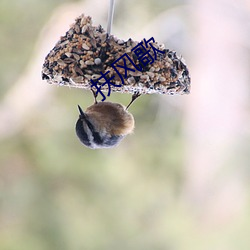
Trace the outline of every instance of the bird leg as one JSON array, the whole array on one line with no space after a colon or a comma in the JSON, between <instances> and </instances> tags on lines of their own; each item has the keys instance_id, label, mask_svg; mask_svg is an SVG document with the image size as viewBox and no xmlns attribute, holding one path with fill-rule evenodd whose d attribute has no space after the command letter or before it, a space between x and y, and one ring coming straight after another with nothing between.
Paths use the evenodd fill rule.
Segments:
<instances>
[{"instance_id":1,"label":"bird leg","mask_svg":"<svg viewBox=\"0 0 250 250\"><path fill-rule=\"evenodd\" d=\"M98 93L96 92L91 88L92 94L93 92L94 100L95 100L94 104L97 104L98 103L96 97L97 99Z\"/></svg>"},{"instance_id":2,"label":"bird leg","mask_svg":"<svg viewBox=\"0 0 250 250\"><path fill-rule=\"evenodd\" d=\"M127 105L126 110L128 110L128 109L135 100L140 96L142 95L137 91L138 92L135 92L132 96L132 98L129 104Z\"/></svg>"}]
</instances>

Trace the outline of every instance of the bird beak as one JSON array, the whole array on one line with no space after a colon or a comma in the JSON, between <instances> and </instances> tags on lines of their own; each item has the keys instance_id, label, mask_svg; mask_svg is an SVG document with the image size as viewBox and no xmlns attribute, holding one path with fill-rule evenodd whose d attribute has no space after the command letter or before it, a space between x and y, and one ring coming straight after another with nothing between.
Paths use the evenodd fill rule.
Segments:
<instances>
[{"instance_id":1,"label":"bird beak","mask_svg":"<svg viewBox=\"0 0 250 250\"><path fill-rule=\"evenodd\" d=\"M78 104L78 109L80 114L80 118L86 118L85 114L79 105Z\"/></svg>"}]
</instances>

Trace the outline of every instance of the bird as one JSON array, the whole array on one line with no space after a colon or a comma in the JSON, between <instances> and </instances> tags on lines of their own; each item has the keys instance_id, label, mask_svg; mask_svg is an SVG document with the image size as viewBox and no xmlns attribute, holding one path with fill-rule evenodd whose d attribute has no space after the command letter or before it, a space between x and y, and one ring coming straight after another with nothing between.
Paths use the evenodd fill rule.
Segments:
<instances>
[{"instance_id":1,"label":"bird","mask_svg":"<svg viewBox=\"0 0 250 250\"><path fill-rule=\"evenodd\" d=\"M89 107L84 112L78 104L79 116L75 126L76 134L83 145L91 149L110 148L117 146L121 141L125 137L133 132L135 125L134 117L128 110L129 107L140 94L137 92L132 96L132 100L126 107L121 104L117 103L109 102L97 102L95 93L93 91L95 99L95 103Z\"/></svg>"}]
</instances>

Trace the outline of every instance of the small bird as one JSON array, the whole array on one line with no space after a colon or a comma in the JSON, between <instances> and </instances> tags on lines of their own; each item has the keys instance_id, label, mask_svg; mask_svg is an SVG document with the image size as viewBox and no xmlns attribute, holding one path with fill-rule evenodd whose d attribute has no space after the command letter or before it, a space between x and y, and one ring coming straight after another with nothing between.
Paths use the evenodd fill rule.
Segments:
<instances>
[{"instance_id":1,"label":"small bird","mask_svg":"<svg viewBox=\"0 0 250 250\"><path fill-rule=\"evenodd\" d=\"M75 127L77 136L83 144L87 147L92 149L105 148L110 148L118 145L121 140L127 135L132 133L134 128L134 119L131 113L127 111L128 108L132 103L140 94L137 93L132 96L132 99L127 108L119 103L105 102L97 102L95 93L95 103L91 106L87 108L85 112L82 109L78 104L79 113L80 114Z\"/></svg>"}]
</instances>

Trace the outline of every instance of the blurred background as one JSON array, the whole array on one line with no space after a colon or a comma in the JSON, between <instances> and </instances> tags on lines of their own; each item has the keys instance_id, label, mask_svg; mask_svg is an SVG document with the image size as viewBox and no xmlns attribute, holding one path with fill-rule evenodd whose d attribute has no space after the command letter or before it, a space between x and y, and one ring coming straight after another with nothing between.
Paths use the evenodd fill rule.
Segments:
<instances>
[{"instance_id":1,"label":"blurred background","mask_svg":"<svg viewBox=\"0 0 250 250\"><path fill-rule=\"evenodd\" d=\"M108 250L112 249L127 250L223 250L250 250L250 87L250 0L138 0L116 1L113 34L122 39L132 38L137 41L151 37L184 57L190 71L192 82L191 94L186 96L171 96L149 95L140 97L130 109L136 120L135 134L129 136L115 149L91 150L82 146L75 135L74 126L78 117L77 104L85 108L93 103L92 93L83 90L49 85L41 80L41 70L44 58L81 12L91 16L95 25L101 24L106 29L109 0L72 1L68 0L1 0L0 5L0 220L0 250ZM109 100L126 105L130 100L131 95L113 93Z\"/></svg>"}]
</instances>

